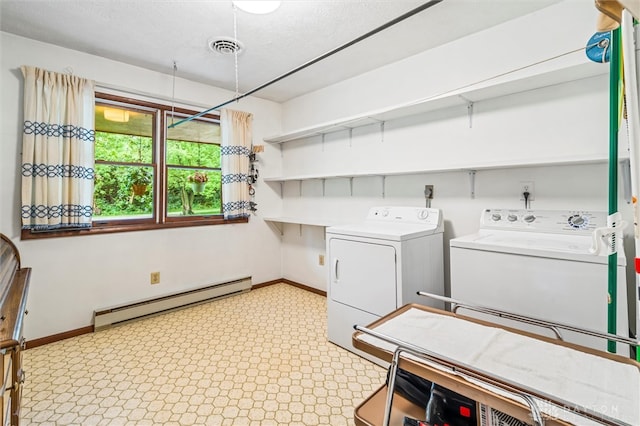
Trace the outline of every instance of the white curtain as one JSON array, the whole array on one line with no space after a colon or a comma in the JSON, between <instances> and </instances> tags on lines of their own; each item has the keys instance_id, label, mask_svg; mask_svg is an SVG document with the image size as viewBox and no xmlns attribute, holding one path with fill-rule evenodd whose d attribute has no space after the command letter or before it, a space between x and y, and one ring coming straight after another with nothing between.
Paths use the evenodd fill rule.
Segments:
<instances>
[{"instance_id":1,"label":"white curtain","mask_svg":"<svg viewBox=\"0 0 640 426\"><path fill-rule=\"evenodd\" d=\"M240 111L221 109L221 127L222 137L221 154L223 213L225 219L241 218L249 216L250 199L247 179L249 171L249 156L251 151L252 137L252 114Z\"/></svg>"},{"instance_id":2,"label":"white curtain","mask_svg":"<svg viewBox=\"0 0 640 426\"><path fill-rule=\"evenodd\" d=\"M29 66L21 66L24 79L24 113L22 167L22 201L21 212L23 229L42 230L77 228L87 228L91 226L94 179L94 144L95 140L94 121L94 82L74 76L56 73Z\"/></svg>"}]
</instances>

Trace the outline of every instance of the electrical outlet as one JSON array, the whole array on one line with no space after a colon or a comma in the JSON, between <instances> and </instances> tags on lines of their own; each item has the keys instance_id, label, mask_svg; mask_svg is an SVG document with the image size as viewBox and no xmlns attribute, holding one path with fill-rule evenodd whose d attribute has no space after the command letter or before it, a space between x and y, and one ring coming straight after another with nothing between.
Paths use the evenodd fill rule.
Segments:
<instances>
[{"instance_id":1,"label":"electrical outlet","mask_svg":"<svg viewBox=\"0 0 640 426\"><path fill-rule=\"evenodd\" d=\"M325 262L325 258L323 254L320 254L318 260L318 262L320 266L324 266Z\"/></svg>"},{"instance_id":2,"label":"electrical outlet","mask_svg":"<svg viewBox=\"0 0 640 426\"><path fill-rule=\"evenodd\" d=\"M425 198L428 199L433 199L434 195L434 185L425 185L425 192L424 190Z\"/></svg>"},{"instance_id":3,"label":"electrical outlet","mask_svg":"<svg viewBox=\"0 0 640 426\"><path fill-rule=\"evenodd\" d=\"M529 192L528 201L532 201L535 200L535 191L534 182L532 181L521 181L520 184L520 201L524 201L524 200L523 192Z\"/></svg>"},{"instance_id":4,"label":"electrical outlet","mask_svg":"<svg viewBox=\"0 0 640 426\"><path fill-rule=\"evenodd\" d=\"M160 282L160 272L152 272L150 275L150 283L153 284L159 284Z\"/></svg>"}]
</instances>

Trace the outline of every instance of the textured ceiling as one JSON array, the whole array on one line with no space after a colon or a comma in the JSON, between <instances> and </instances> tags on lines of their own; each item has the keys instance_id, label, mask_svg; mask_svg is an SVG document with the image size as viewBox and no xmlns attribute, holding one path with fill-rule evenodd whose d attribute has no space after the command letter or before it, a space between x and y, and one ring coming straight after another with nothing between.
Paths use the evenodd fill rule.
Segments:
<instances>
[{"instance_id":1,"label":"textured ceiling","mask_svg":"<svg viewBox=\"0 0 640 426\"><path fill-rule=\"evenodd\" d=\"M238 58L239 93L247 92L423 4L424 0L285 0L277 11L266 15L252 15L234 8L229 0L0 0L0 30L33 39L97 55L168 74L173 74L173 61L177 64L177 76L235 91L235 56L210 52L207 41L219 36L234 37L234 14L237 39L245 46ZM368 39L257 92L255 96L282 102L359 74L558 2L559 0L446 0Z\"/></svg>"}]
</instances>

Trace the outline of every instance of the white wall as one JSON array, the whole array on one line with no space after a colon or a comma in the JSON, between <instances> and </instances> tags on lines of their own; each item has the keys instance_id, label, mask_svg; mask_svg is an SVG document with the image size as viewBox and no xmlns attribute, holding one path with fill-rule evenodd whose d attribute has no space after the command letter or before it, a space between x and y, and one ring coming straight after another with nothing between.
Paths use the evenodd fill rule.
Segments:
<instances>
[{"instance_id":1,"label":"white wall","mask_svg":"<svg viewBox=\"0 0 640 426\"><path fill-rule=\"evenodd\" d=\"M442 209L445 222L445 268L448 287L448 242L451 238L477 232L481 210L485 208L524 208L520 198L520 181L533 181L535 185L534 209L578 209L607 211L607 165L605 161L589 164L481 169L476 174L475 199L471 198L468 170L491 164L518 164L608 157L608 80L604 75L474 103L471 128L465 105L387 122L382 137L378 124L355 129L350 140L348 131L327 134L323 143L320 137L283 144L283 175L347 173L353 172L461 168L457 171L386 177L386 195L382 198L382 177L354 178L351 196L348 179L327 179L322 197L322 180L302 181L302 197L298 181L284 184L283 215L337 218L345 222L361 220L369 208L378 205L424 206L424 184L435 184L435 196L432 206ZM451 43L290 101L284 104L283 128L292 130L446 92L566 52L579 50L555 63L554 67L585 63L583 47L595 30L596 11L592 3L571 0ZM318 255L326 253L322 228L288 225L285 229L282 248L284 277L326 289L326 270L318 265ZM632 223L630 206L621 200L620 207L628 222ZM627 258L633 259L632 245L627 237ZM625 153L626 141L622 142L621 154Z\"/></svg>"},{"instance_id":2,"label":"white wall","mask_svg":"<svg viewBox=\"0 0 640 426\"><path fill-rule=\"evenodd\" d=\"M105 84L147 94L151 97L170 99L172 91L171 63L168 58L167 75L82 53L26 39L0 32L1 61L2 113L0 117L1 138L0 171L0 231L12 238L21 252L23 264L33 268L28 307L30 312L25 325L25 337L30 340L91 325L93 310L236 278L252 276L254 284L281 278L280 235L257 217L251 217L249 224L240 224L132 232L104 235L20 241L19 190L22 112L22 77L19 69L20 65L32 65L58 72L72 69L75 74ZM254 113L254 143L260 144L264 135L276 133L280 130L281 108L278 104L256 98L248 98L228 107ZM204 107L210 107L232 98L234 93L178 78L175 90L176 98ZM256 198L260 209L280 208L280 199L272 189L258 182ZM259 154L261 168L266 166L279 168L280 154L276 148L267 145L265 153ZM161 284L152 286L148 283L150 271L161 271Z\"/></svg>"}]
</instances>

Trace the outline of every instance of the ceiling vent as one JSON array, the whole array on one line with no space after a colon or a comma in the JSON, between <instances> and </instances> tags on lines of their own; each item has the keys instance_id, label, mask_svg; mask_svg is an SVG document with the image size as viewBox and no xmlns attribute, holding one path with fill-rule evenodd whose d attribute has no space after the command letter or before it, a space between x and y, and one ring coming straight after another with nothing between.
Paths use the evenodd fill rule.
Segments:
<instances>
[{"instance_id":1,"label":"ceiling vent","mask_svg":"<svg viewBox=\"0 0 640 426\"><path fill-rule=\"evenodd\" d=\"M230 37L220 37L212 39L208 43L209 49L213 52L226 55L238 53L239 55L243 50L243 45L239 41L234 39Z\"/></svg>"}]
</instances>

